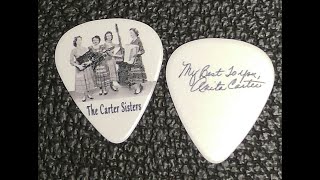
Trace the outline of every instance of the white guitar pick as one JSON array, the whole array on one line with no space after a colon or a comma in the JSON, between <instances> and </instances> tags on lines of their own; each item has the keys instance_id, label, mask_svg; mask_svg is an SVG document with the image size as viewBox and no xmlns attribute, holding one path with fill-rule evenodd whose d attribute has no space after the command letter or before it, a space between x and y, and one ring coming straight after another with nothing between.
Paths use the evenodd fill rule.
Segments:
<instances>
[{"instance_id":1,"label":"white guitar pick","mask_svg":"<svg viewBox=\"0 0 320 180\"><path fill-rule=\"evenodd\" d=\"M163 57L163 49L161 41L156 32L149 26L143 23L133 20L116 18L92 21L81 24L71 29L62 36L56 48L55 57L56 66L66 88L81 111L97 130L108 140L114 143L120 143L126 140L130 135L138 123L146 108L154 90L159 75Z\"/></svg>"},{"instance_id":2,"label":"white guitar pick","mask_svg":"<svg viewBox=\"0 0 320 180\"><path fill-rule=\"evenodd\" d=\"M194 41L185 44L178 48L171 56L167 64L166 75L168 87L179 116L186 130L194 143L203 156L209 161L213 163L219 163L227 159L242 141L254 124L261 112L272 90L274 79L274 71L272 63L267 55L260 49L250 44L241 41L225 39L208 38Z\"/></svg>"}]
</instances>

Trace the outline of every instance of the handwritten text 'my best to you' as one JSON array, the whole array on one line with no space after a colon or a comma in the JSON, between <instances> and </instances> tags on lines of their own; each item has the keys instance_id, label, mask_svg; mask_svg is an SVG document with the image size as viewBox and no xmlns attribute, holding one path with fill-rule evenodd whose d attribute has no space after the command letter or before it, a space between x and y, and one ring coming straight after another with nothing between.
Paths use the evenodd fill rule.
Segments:
<instances>
[{"instance_id":1,"label":"handwritten text 'my best to you'","mask_svg":"<svg viewBox=\"0 0 320 180\"><path fill-rule=\"evenodd\" d=\"M230 89L258 88L260 88L265 82L259 80L261 76L255 72L251 72L246 69L237 69L233 66L227 69L220 68L213 72L210 65L207 65L201 68L197 69L193 69L192 64L183 62L182 64L183 68L181 72L178 77L179 78L186 77L189 81L188 85L190 86L190 91L193 92L197 91L201 92L212 91L224 91ZM224 81L218 80L223 77ZM214 80L214 83L211 81Z\"/></svg>"},{"instance_id":2,"label":"handwritten text 'my best to you'","mask_svg":"<svg viewBox=\"0 0 320 180\"><path fill-rule=\"evenodd\" d=\"M116 113L120 113L136 111L140 111L142 107L141 108L141 104L133 104L132 102L128 103L127 102L123 102L119 105L117 105L109 104L111 105L101 104L97 107L95 107L91 104L87 106L86 105L87 111L89 116L93 116L101 114L104 115Z\"/></svg>"}]
</instances>

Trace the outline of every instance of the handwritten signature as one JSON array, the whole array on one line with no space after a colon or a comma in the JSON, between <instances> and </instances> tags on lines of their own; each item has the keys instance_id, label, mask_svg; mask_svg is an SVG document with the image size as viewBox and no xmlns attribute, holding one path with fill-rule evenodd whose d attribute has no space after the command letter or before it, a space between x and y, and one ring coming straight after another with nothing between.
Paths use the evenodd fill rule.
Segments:
<instances>
[{"instance_id":1,"label":"handwritten signature","mask_svg":"<svg viewBox=\"0 0 320 180\"><path fill-rule=\"evenodd\" d=\"M189 81L190 91L193 92L197 91L201 92L212 91L223 91L229 89L253 88L259 88L266 82L258 81L260 77L257 73L246 70L236 71L233 65L228 70L224 70L221 68L213 72L209 70L211 66L207 65L202 68L196 70L192 68L192 64L183 62L182 64L184 67L180 74L179 74L178 78L185 77L190 77ZM233 78L229 82L225 83L220 80L218 81L214 81L214 84L209 84L208 79L213 78L219 79L222 76Z\"/></svg>"}]
</instances>

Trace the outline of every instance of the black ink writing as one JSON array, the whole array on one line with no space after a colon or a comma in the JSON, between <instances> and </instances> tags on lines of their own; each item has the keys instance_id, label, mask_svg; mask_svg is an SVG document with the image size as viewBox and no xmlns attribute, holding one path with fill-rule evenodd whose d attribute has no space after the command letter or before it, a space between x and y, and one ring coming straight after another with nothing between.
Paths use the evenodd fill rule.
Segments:
<instances>
[{"instance_id":1,"label":"black ink writing","mask_svg":"<svg viewBox=\"0 0 320 180\"><path fill-rule=\"evenodd\" d=\"M190 86L190 92L194 92L199 91L197 92L216 91L223 91L229 89L233 89L256 88L260 88L266 82L258 81L261 77L255 72L250 71L247 69L243 69L237 70L233 65L226 71L221 68L217 69L219 70L212 71L210 65L206 65L202 68L198 69L193 69L192 64L183 62L182 64L183 68L180 74L179 74L178 78L187 77L189 88ZM228 78L230 77L235 77L230 80ZM220 77L224 75L225 78ZM222 82L227 81L229 82Z\"/></svg>"},{"instance_id":2,"label":"black ink writing","mask_svg":"<svg viewBox=\"0 0 320 180\"><path fill-rule=\"evenodd\" d=\"M238 73L232 69L235 67L233 65L232 67L227 70L229 70L229 74L224 75L227 77L228 77L232 75L233 76L234 76Z\"/></svg>"},{"instance_id":3,"label":"black ink writing","mask_svg":"<svg viewBox=\"0 0 320 180\"><path fill-rule=\"evenodd\" d=\"M184 76L191 76L190 80L189 81L189 85L190 85L194 84L196 76L196 74L197 74L199 70L195 71L193 70L192 72L191 65L190 63L186 64L185 65L183 61L184 70L183 68L183 70L178 77L180 78L182 75ZM182 74L184 73L184 75Z\"/></svg>"},{"instance_id":4,"label":"black ink writing","mask_svg":"<svg viewBox=\"0 0 320 180\"><path fill-rule=\"evenodd\" d=\"M248 81L242 81L245 82L241 84L241 80L238 84L237 79L233 79L228 85L228 88L231 89L249 88L259 88L262 86L260 85L266 82L256 81L255 81L251 79Z\"/></svg>"},{"instance_id":5,"label":"black ink writing","mask_svg":"<svg viewBox=\"0 0 320 180\"><path fill-rule=\"evenodd\" d=\"M196 81L191 87L190 91L193 92L198 90L200 92L211 91L215 91L226 90L226 88L224 88L224 85L226 85L220 82L222 81L220 81L214 86L210 86L207 82L207 78L205 77L203 78L202 78Z\"/></svg>"}]
</instances>

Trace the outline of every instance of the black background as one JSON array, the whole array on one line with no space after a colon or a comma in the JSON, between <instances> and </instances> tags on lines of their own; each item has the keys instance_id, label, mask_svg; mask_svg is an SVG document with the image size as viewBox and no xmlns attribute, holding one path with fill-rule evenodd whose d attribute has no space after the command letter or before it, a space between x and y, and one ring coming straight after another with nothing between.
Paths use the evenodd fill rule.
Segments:
<instances>
[{"instance_id":1,"label":"black background","mask_svg":"<svg viewBox=\"0 0 320 180\"><path fill-rule=\"evenodd\" d=\"M207 0L189 1L76 1L69 0L63 1L42 1L38 2L38 153L38 179L45 179L282 179L282 115L282 21L282 1L211 1ZM214 165L208 162L202 157L188 136L177 114L168 90L165 77L165 66L172 52L181 45L190 41L206 37L227 38L240 40L253 44L265 51L272 60L275 71L275 82L273 90L266 105L256 123L242 143L224 163ZM140 122L126 142L119 144L112 144L103 138L77 108L63 84L56 69L54 62L54 56L55 48L60 38L65 32L79 24L92 20L112 18L116 17L136 20L148 24L158 33L162 41L164 49L164 58L158 82L150 102Z\"/></svg>"}]
</instances>

